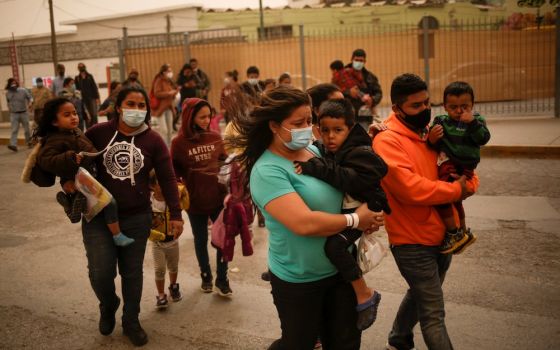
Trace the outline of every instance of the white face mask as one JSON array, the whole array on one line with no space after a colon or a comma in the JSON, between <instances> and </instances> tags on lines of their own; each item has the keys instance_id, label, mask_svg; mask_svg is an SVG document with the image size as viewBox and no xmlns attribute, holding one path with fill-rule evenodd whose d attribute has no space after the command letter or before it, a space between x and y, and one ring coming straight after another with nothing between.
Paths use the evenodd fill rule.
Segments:
<instances>
[{"instance_id":1,"label":"white face mask","mask_svg":"<svg viewBox=\"0 0 560 350\"><path fill-rule=\"evenodd\" d=\"M258 84L258 79L254 78L249 78L251 79L248 79L249 84L250 84L254 86Z\"/></svg>"},{"instance_id":2,"label":"white face mask","mask_svg":"<svg viewBox=\"0 0 560 350\"><path fill-rule=\"evenodd\" d=\"M364 62L358 61L354 61L353 60L352 65L355 70L359 70L363 69L364 65Z\"/></svg>"},{"instance_id":3,"label":"white face mask","mask_svg":"<svg viewBox=\"0 0 560 350\"><path fill-rule=\"evenodd\" d=\"M122 109L123 113L122 117L125 124L130 127L135 128L141 125L144 123L147 112L146 110L132 109Z\"/></svg>"},{"instance_id":4,"label":"white face mask","mask_svg":"<svg viewBox=\"0 0 560 350\"><path fill-rule=\"evenodd\" d=\"M228 78L224 78L224 85L229 85L230 81L230 79Z\"/></svg>"},{"instance_id":5,"label":"white face mask","mask_svg":"<svg viewBox=\"0 0 560 350\"><path fill-rule=\"evenodd\" d=\"M166 75L169 79L172 79L173 77L173 72L167 72Z\"/></svg>"}]
</instances>

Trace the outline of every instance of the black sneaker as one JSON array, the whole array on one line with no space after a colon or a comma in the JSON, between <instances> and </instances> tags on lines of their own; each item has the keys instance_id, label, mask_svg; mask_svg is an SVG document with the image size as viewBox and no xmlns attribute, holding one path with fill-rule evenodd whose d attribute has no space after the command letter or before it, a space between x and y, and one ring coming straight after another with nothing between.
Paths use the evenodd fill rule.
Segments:
<instances>
[{"instance_id":1,"label":"black sneaker","mask_svg":"<svg viewBox=\"0 0 560 350\"><path fill-rule=\"evenodd\" d=\"M181 300L182 299L182 295L179 288L179 284L177 283L173 284L171 284L168 289L171 297L174 302L177 302Z\"/></svg>"},{"instance_id":2,"label":"black sneaker","mask_svg":"<svg viewBox=\"0 0 560 350\"><path fill-rule=\"evenodd\" d=\"M159 309L165 309L169 306L168 305L167 295L165 295L162 297L161 298L158 294L156 297L156 308Z\"/></svg>"},{"instance_id":3,"label":"black sneaker","mask_svg":"<svg viewBox=\"0 0 560 350\"><path fill-rule=\"evenodd\" d=\"M18 150L17 146L13 145L9 145L6 147L10 150L14 152L18 152Z\"/></svg>"},{"instance_id":4,"label":"black sneaker","mask_svg":"<svg viewBox=\"0 0 560 350\"><path fill-rule=\"evenodd\" d=\"M452 253L455 254L461 254L463 251L477 240L477 236L471 232L470 228L468 228L465 232L466 237L467 235L467 241L461 246L456 250Z\"/></svg>"},{"instance_id":5,"label":"black sneaker","mask_svg":"<svg viewBox=\"0 0 560 350\"><path fill-rule=\"evenodd\" d=\"M106 336L111 334L113 332L116 322L115 318L115 314L119 307L120 303L120 300L117 296L117 301L115 306L111 307L105 307L101 305L99 306L100 310L99 330L101 334Z\"/></svg>"},{"instance_id":6,"label":"black sneaker","mask_svg":"<svg viewBox=\"0 0 560 350\"><path fill-rule=\"evenodd\" d=\"M460 248L468 240L468 236L464 233L462 229L457 229L454 231L446 231L444 239L442 244L440 247L440 252L443 254L447 254L452 253L456 250Z\"/></svg>"},{"instance_id":7,"label":"black sneaker","mask_svg":"<svg viewBox=\"0 0 560 350\"><path fill-rule=\"evenodd\" d=\"M76 223L80 221L82 216L82 212L84 212L86 208L87 203L87 199L86 198L82 193L78 192L76 192L71 202L71 209L69 214L68 215L72 223Z\"/></svg>"},{"instance_id":8,"label":"black sneaker","mask_svg":"<svg viewBox=\"0 0 560 350\"><path fill-rule=\"evenodd\" d=\"M148 343L148 337L145 331L143 330L138 321L130 324L123 325L123 334L128 337L132 344L138 347L142 346Z\"/></svg>"},{"instance_id":9,"label":"black sneaker","mask_svg":"<svg viewBox=\"0 0 560 350\"><path fill-rule=\"evenodd\" d=\"M216 288L216 290L220 296L228 297L232 295L234 293L233 292L229 285L229 280L221 281L216 280L215 286Z\"/></svg>"},{"instance_id":10,"label":"black sneaker","mask_svg":"<svg viewBox=\"0 0 560 350\"><path fill-rule=\"evenodd\" d=\"M212 283L213 278L211 273L201 273L202 282L201 285L201 291L205 293L211 293L213 290L213 281Z\"/></svg>"},{"instance_id":11,"label":"black sneaker","mask_svg":"<svg viewBox=\"0 0 560 350\"><path fill-rule=\"evenodd\" d=\"M62 206L67 216L68 214L68 217L71 209L71 205L69 196L64 192L63 191L59 191L56 195L56 199L58 203Z\"/></svg>"}]
</instances>

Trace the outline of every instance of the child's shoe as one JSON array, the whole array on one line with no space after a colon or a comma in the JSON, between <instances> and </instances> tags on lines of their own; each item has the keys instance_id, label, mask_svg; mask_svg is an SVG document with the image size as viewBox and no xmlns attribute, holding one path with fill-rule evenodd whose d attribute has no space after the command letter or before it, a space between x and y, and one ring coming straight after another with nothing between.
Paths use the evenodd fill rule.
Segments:
<instances>
[{"instance_id":1,"label":"child's shoe","mask_svg":"<svg viewBox=\"0 0 560 350\"><path fill-rule=\"evenodd\" d=\"M87 199L82 193L78 192L76 192L73 196L71 200L71 207L70 212L68 215L72 223L76 223L80 221L82 216L82 212L84 212L86 208L87 204Z\"/></svg>"},{"instance_id":2,"label":"child's shoe","mask_svg":"<svg viewBox=\"0 0 560 350\"><path fill-rule=\"evenodd\" d=\"M56 195L56 199L59 204L63 207L66 214L68 217L70 214L71 208L71 204L69 196L65 192L61 191L59 191Z\"/></svg>"},{"instance_id":3,"label":"child's shoe","mask_svg":"<svg viewBox=\"0 0 560 350\"><path fill-rule=\"evenodd\" d=\"M177 302L181 300L182 299L182 295L179 288L179 284L177 283L173 284L171 284L168 289L172 300L175 302Z\"/></svg>"},{"instance_id":4,"label":"child's shoe","mask_svg":"<svg viewBox=\"0 0 560 350\"><path fill-rule=\"evenodd\" d=\"M134 242L134 239L128 237L121 232L117 233L119 234L113 236L113 238L115 245L122 247L128 246Z\"/></svg>"},{"instance_id":5,"label":"child's shoe","mask_svg":"<svg viewBox=\"0 0 560 350\"><path fill-rule=\"evenodd\" d=\"M378 307L381 299L381 295L375 290L373 295L370 299L363 303L356 306L356 310L358 311L358 319L356 325L358 329L362 331L370 327L376 320Z\"/></svg>"},{"instance_id":6,"label":"child's shoe","mask_svg":"<svg viewBox=\"0 0 560 350\"><path fill-rule=\"evenodd\" d=\"M201 291L205 293L211 293L213 290L213 278L211 273L201 273L202 282L201 285Z\"/></svg>"},{"instance_id":7,"label":"child's shoe","mask_svg":"<svg viewBox=\"0 0 560 350\"><path fill-rule=\"evenodd\" d=\"M464 233L462 229L457 229L453 231L446 231L444 239L442 244L440 247L440 252L443 254L447 254L452 253L468 241L468 236Z\"/></svg>"},{"instance_id":8,"label":"child's shoe","mask_svg":"<svg viewBox=\"0 0 560 350\"><path fill-rule=\"evenodd\" d=\"M157 296L156 297L156 308L159 309L166 309L168 306L168 302L166 293L163 297Z\"/></svg>"},{"instance_id":9,"label":"child's shoe","mask_svg":"<svg viewBox=\"0 0 560 350\"><path fill-rule=\"evenodd\" d=\"M233 292L229 285L229 280L222 281L216 280L215 286L216 288L216 290L220 296L228 297L232 295Z\"/></svg>"},{"instance_id":10,"label":"child's shoe","mask_svg":"<svg viewBox=\"0 0 560 350\"><path fill-rule=\"evenodd\" d=\"M466 237L467 235L467 239L465 243L452 253L455 254L461 254L466 248L472 244L477 240L477 236L471 232L470 228L468 228L465 232Z\"/></svg>"}]
</instances>

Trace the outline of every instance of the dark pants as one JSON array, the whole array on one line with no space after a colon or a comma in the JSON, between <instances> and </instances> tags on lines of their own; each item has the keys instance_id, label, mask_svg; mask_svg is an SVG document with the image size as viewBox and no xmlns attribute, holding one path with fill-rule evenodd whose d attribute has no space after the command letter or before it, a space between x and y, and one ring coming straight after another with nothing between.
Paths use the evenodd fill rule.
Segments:
<instances>
[{"instance_id":1,"label":"dark pants","mask_svg":"<svg viewBox=\"0 0 560 350\"><path fill-rule=\"evenodd\" d=\"M112 224L118 222L118 206L116 201L113 197L110 202L106 206L103 210L104 217L106 225L107 224Z\"/></svg>"},{"instance_id":2,"label":"dark pants","mask_svg":"<svg viewBox=\"0 0 560 350\"><path fill-rule=\"evenodd\" d=\"M283 281L271 273L271 283L273 300L278 312L281 325L282 337L270 346L268 350L312 350L319 334L324 350L344 350L359 349L361 342L361 333L356 326L357 317L355 293L350 284L344 281L339 274L318 281L305 283L291 283Z\"/></svg>"},{"instance_id":3,"label":"dark pants","mask_svg":"<svg viewBox=\"0 0 560 350\"><path fill-rule=\"evenodd\" d=\"M98 110L97 101L94 99L88 100L84 99L83 101L85 108L86 108L90 118L88 122L86 123L86 127L89 128L94 125L98 123L98 115L97 117Z\"/></svg>"},{"instance_id":4,"label":"dark pants","mask_svg":"<svg viewBox=\"0 0 560 350\"><path fill-rule=\"evenodd\" d=\"M121 276L122 294L124 303L122 320L123 326L137 322L140 309L143 281L143 263L147 239L150 233L151 221L151 212L126 217L120 218L120 226L123 233L127 236L135 239L134 243L125 247L116 246L113 241L112 236L106 224L103 216L98 215L89 222L82 220L82 226L83 240L87 257L90 283L100 303L100 307L113 310L118 298L115 292L115 281L117 264Z\"/></svg>"},{"instance_id":5,"label":"dark pants","mask_svg":"<svg viewBox=\"0 0 560 350\"><path fill-rule=\"evenodd\" d=\"M222 208L220 208L211 214L194 214L188 213L194 239L196 257L198 261L201 273L206 273L211 276L211 270L209 261L208 246L208 219L210 219L213 223L217 218ZM228 263L222 259L222 254L220 250L216 249L216 259L217 271L216 269L217 276L216 281L227 281L227 275Z\"/></svg>"},{"instance_id":6,"label":"dark pants","mask_svg":"<svg viewBox=\"0 0 560 350\"><path fill-rule=\"evenodd\" d=\"M389 343L400 350L407 350L414 347L413 334L413 328L419 321L425 343L430 350L446 350L453 349L445 324L444 300L442 286L446 273L450 265L452 255L440 254L439 247L435 247L419 245L402 245L400 246L392 246L391 250L397 265L402 275L408 283L409 287L402 301L394 321L389 337Z\"/></svg>"},{"instance_id":7,"label":"dark pants","mask_svg":"<svg viewBox=\"0 0 560 350\"><path fill-rule=\"evenodd\" d=\"M358 265L356 258L353 254L348 251L348 248L353 245L355 241L361 237L362 231L356 229L347 230L335 235L328 237L325 246L325 252L330 261L338 270L345 281L350 282L354 281L362 277L362 272Z\"/></svg>"},{"instance_id":8,"label":"dark pants","mask_svg":"<svg viewBox=\"0 0 560 350\"><path fill-rule=\"evenodd\" d=\"M474 174L474 167L463 166L459 164L455 164L449 160L441 164L438 169L438 178L443 181L452 182L455 180L451 175L453 173L460 175L464 175L470 180ZM462 200L452 203L448 203L434 206L442 218L450 218L454 216L453 210L453 206L457 210L458 216L460 220L465 220L465 213L463 205Z\"/></svg>"}]
</instances>

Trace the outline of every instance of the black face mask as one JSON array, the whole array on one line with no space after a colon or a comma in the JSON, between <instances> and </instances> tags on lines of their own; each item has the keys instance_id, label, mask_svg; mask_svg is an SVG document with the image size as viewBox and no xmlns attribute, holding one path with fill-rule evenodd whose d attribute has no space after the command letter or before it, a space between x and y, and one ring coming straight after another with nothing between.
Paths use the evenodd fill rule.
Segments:
<instances>
[{"instance_id":1,"label":"black face mask","mask_svg":"<svg viewBox=\"0 0 560 350\"><path fill-rule=\"evenodd\" d=\"M431 109L427 108L421 112L417 114L413 115L406 114L400 107L398 107L403 115L403 120L408 124L412 126L418 130L422 130L427 127L431 119Z\"/></svg>"},{"instance_id":2,"label":"black face mask","mask_svg":"<svg viewBox=\"0 0 560 350\"><path fill-rule=\"evenodd\" d=\"M79 72L81 72L82 73L86 71L86 68L84 67L80 67L78 68Z\"/></svg>"}]
</instances>

